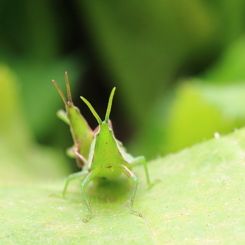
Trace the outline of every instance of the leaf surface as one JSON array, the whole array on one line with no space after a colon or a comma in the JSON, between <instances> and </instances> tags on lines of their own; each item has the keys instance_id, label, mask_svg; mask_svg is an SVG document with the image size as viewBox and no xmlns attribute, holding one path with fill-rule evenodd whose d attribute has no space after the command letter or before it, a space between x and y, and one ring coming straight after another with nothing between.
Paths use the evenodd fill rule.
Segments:
<instances>
[{"instance_id":1,"label":"leaf surface","mask_svg":"<svg viewBox=\"0 0 245 245\"><path fill-rule=\"evenodd\" d=\"M1 219L0 232L0 244L7 244L118 244L244 244L245 238L244 207L245 185L244 186L245 172L244 152L245 146L245 128L223 137L218 137L184 150L176 154L171 154L148 163L151 179L161 179L161 181L149 190L145 180L143 166L136 166L133 170L139 179L139 186L134 204L134 208L144 213L142 218L131 214L126 204L132 189L131 183L123 179L113 184L106 184L97 188L93 185L89 186L87 190L93 211L93 217L87 224L82 221L87 212L86 207L79 188L79 181L72 182L68 189L67 198L62 200L59 196L63 187L63 181L40 183L29 183L7 187L1 181L0 198L0 215Z\"/></svg>"}]
</instances>

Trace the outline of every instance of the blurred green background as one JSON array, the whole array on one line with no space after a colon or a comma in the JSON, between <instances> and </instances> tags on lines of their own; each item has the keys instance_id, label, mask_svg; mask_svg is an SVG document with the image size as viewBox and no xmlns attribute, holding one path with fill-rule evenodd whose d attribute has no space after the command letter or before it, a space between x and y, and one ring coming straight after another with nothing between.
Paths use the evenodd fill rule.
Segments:
<instances>
[{"instance_id":1,"label":"blurred green background","mask_svg":"<svg viewBox=\"0 0 245 245\"><path fill-rule=\"evenodd\" d=\"M110 90L113 86L117 87L111 117L116 135L134 155L145 155L149 160L165 154L178 151L194 144L214 137L214 133L225 134L245 125L245 39L244 32L245 0L185 0L119 1L111 0L101 1L97 0L83 1L19 0L12 3L6 0L0 0L0 158L1 170L0 179L11 184L12 180L45 179L63 176L75 168L75 160L69 161L65 154L65 149L73 144L68 127L55 116L56 110L65 107L50 79L55 79L64 90L64 71L68 71L75 104L80 107L82 113L92 127L96 127L96 122L86 107L79 99L80 94L85 96L94 106L100 115L104 115Z\"/></svg>"}]
</instances>

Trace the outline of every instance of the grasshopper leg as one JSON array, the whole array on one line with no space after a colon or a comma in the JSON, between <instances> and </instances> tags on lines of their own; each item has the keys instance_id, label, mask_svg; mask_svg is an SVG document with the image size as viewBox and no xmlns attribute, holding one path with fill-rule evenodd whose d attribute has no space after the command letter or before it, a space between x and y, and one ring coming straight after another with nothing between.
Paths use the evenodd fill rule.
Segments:
<instances>
[{"instance_id":1,"label":"grasshopper leg","mask_svg":"<svg viewBox=\"0 0 245 245\"><path fill-rule=\"evenodd\" d=\"M130 166L133 166L139 164L143 164L146 176L147 184L150 186L152 186L152 184L150 180L148 169L145 157L143 156L138 156L140 157L136 157L130 164Z\"/></svg>"},{"instance_id":2,"label":"grasshopper leg","mask_svg":"<svg viewBox=\"0 0 245 245\"><path fill-rule=\"evenodd\" d=\"M73 153L77 156L77 158L81 160L83 163L82 165L86 165L87 167L87 160L84 158L86 157L84 157L79 153L77 144L76 144L73 149Z\"/></svg>"},{"instance_id":3,"label":"grasshopper leg","mask_svg":"<svg viewBox=\"0 0 245 245\"><path fill-rule=\"evenodd\" d=\"M131 179L134 184L134 188L129 202L129 207L132 212L138 216L141 216L142 218L142 214L140 212L133 209L133 205L137 189L138 185L138 180L135 174L131 171L124 165L121 165L122 169L122 171L127 177Z\"/></svg>"},{"instance_id":4,"label":"grasshopper leg","mask_svg":"<svg viewBox=\"0 0 245 245\"><path fill-rule=\"evenodd\" d=\"M90 219L92 215L92 211L91 206L89 201L85 190L88 185L99 172L101 170L98 168L96 169L95 169L88 173L88 174L82 182L81 185L81 190L87 206L89 214L88 215L84 220L84 222L86 222Z\"/></svg>"},{"instance_id":5,"label":"grasshopper leg","mask_svg":"<svg viewBox=\"0 0 245 245\"><path fill-rule=\"evenodd\" d=\"M156 179L158 180L156 180L152 183L150 180L147 164L146 160L144 156L138 156L140 157L136 157L131 163L130 161L130 166L133 166L139 164L143 164L146 176L147 183L149 187L150 188L160 181L161 180Z\"/></svg>"},{"instance_id":6,"label":"grasshopper leg","mask_svg":"<svg viewBox=\"0 0 245 245\"><path fill-rule=\"evenodd\" d=\"M87 172L89 171L79 171L81 172L74 173L70 175L67 177L65 185L62 193L62 197L64 198L67 190L67 188L70 182L71 181L75 179L79 178L89 173Z\"/></svg>"}]
</instances>

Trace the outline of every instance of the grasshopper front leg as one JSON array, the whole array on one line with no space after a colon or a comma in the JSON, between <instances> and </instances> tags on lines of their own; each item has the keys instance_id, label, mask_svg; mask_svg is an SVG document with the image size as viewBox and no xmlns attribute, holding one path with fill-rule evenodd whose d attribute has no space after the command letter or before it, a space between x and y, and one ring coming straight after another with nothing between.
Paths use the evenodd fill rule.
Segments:
<instances>
[{"instance_id":1,"label":"grasshopper front leg","mask_svg":"<svg viewBox=\"0 0 245 245\"><path fill-rule=\"evenodd\" d=\"M152 183L151 183L148 170L146 160L144 156L140 156L135 158L134 158L132 162L130 162L130 166L132 166L132 167L138 164L143 164L146 176L147 183L149 186L150 188L152 185Z\"/></svg>"},{"instance_id":2,"label":"grasshopper front leg","mask_svg":"<svg viewBox=\"0 0 245 245\"><path fill-rule=\"evenodd\" d=\"M86 222L88 222L89 218L90 220L92 216L92 211L91 206L89 201L85 190L88 185L96 176L99 173L100 169L98 168L96 169L95 169L90 172L89 173L82 182L81 185L81 190L87 206L88 211L88 215L86 217L83 221Z\"/></svg>"},{"instance_id":3,"label":"grasshopper front leg","mask_svg":"<svg viewBox=\"0 0 245 245\"><path fill-rule=\"evenodd\" d=\"M82 171L75 173L71 174L67 177L65 185L62 193L62 197L64 198L67 190L67 188L70 182L71 181L75 179L79 178L89 173L88 171Z\"/></svg>"},{"instance_id":4,"label":"grasshopper front leg","mask_svg":"<svg viewBox=\"0 0 245 245\"><path fill-rule=\"evenodd\" d=\"M131 171L124 165L121 165L122 172L129 178L131 179L134 184L134 188L129 202L129 207L133 214L136 214L138 216L142 217L142 216L141 212L138 211L133 209L133 205L137 189L138 185L138 180L135 174Z\"/></svg>"},{"instance_id":5,"label":"grasshopper front leg","mask_svg":"<svg viewBox=\"0 0 245 245\"><path fill-rule=\"evenodd\" d=\"M130 161L130 166L133 166L139 164L143 164L146 176L147 183L149 187L150 188L154 186L156 184L160 182L160 180L158 179L154 180L156 181L151 182L150 180L147 164L146 160L144 156L140 156L135 158L134 159L131 163Z\"/></svg>"}]
</instances>

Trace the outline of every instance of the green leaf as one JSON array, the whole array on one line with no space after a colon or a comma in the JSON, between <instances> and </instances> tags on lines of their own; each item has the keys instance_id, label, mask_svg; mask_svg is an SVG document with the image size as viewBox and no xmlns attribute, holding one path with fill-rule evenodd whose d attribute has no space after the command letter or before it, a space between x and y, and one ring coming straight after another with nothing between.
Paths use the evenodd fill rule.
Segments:
<instances>
[{"instance_id":1,"label":"green leaf","mask_svg":"<svg viewBox=\"0 0 245 245\"><path fill-rule=\"evenodd\" d=\"M245 62L245 38L243 35L242 38L240 38L230 44L222 55L221 57L216 64L212 66L209 70L205 72L204 77L207 81L211 82L224 84L225 83L231 83L231 84L235 81L244 81L245 77L245 72L244 68Z\"/></svg>"},{"instance_id":2,"label":"green leaf","mask_svg":"<svg viewBox=\"0 0 245 245\"><path fill-rule=\"evenodd\" d=\"M144 122L145 127L141 127L141 133L136 142L134 142L136 148L141 150L147 158L152 158L156 153L165 154L171 152L176 152L187 147L189 147L199 142L213 138L215 133L224 134L230 133L236 128L241 128L245 123L245 112L244 108L245 100L245 84L242 82L236 82L224 84L212 84L199 79L190 79L181 83L175 90L172 99L159 101L159 102L154 112L151 117L153 119L147 123Z\"/></svg>"},{"instance_id":3,"label":"green leaf","mask_svg":"<svg viewBox=\"0 0 245 245\"><path fill-rule=\"evenodd\" d=\"M0 212L1 221L0 230L0 244L118 244L244 244L245 238L244 212L245 176L244 152L245 148L245 128L224 137L217 137L206 142L156 160L149 163L149 168L152 180L161 178L161 182L148 190L145 179L143 166L136 166L133 170L139 179L139 186L136 197L134 209L143 212L143 218L133 215L125 205L132 190L131 184L123 179L112 185L105 185L97 188L93 185L87 188L93 211L93 217L87 224L82 221L87 212L85 203L80 192L78 182L72 182L65 200L59 197L64 183L60 181L49 183L29 183L10 186L7 188L1 180L0 199L1 197Z\"/></svg>"},{"instance_id":4,"label":"green leaf","mask_svg":"<svg viewBox=\"0 0 245 245\"><path fill-rule=\"evenodd\" d=\"M175 98L169 110L169 117L166 121L168 122L164 125L165 137L166 141L162 143L162 148L166 152L170 152L177 151L186 147L188 147L198 142L212 138L215 133L226 134L233 131L234 129L242 126L245 122L245 115L244 110L245 96L244 98L245 87L244 83L240 82L229 84L211 84L202 82L196 79L184 83L177 89Z\"/></svg>"},{"instance_id":5,"label":"green leaf","mask_svg":"<svg viewBox=\"0 0 245 245\"><path fill-rule=\"evenodd\" d=\"M0 64L0 82L1 86L0 93L0 104L2 105L0 109L0 165L1 169L0 176L1 181L7 185L11 183L16 183L29 181L46 180L63 176L65 172L67 173L68 164L65 165L61 154L49 148L41 147L33 142L31 133L23 115L23 109L21 106L19 92L19 85L17 77L11 69L7 65Z\"/></svg>"},{"instance_id":6,"label":"green leaf","mask_svg":"<svg viewBox=\"0 0 245 245\"><path fill-rule=\"evenodd\" d=\"M58 95L57 97L57 92L50 79L54 79L59 82L61 88L63 89L65 84L64 79L64 72L67 71L69 72L70 83L72 84L72 89L77 81L78 71L75 64L75 59L71 57L61 60L53 60L44 63L33 60L23 59L11 63L11 66L17 75L22 86L21 89L21 97L25 111L25 115L29 124L29 128L33 131L36 137L40 139L47 137L53 133L55 115L59 107L63 104Z\"/></svg>"}]
</instances>

